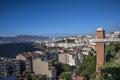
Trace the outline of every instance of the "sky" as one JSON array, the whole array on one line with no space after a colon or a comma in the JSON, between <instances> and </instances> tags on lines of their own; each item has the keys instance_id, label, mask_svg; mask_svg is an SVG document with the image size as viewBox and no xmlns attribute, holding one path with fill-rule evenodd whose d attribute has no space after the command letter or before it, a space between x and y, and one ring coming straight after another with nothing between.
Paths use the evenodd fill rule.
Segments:
<instances>
[{"instance_id":1,"label":"sky","mask_svg":"<svg viewBox=\"0 0 120 80\"><path fill-rule=\"evenodd\" d=\"M49 34L53 33L64 34L91 34L95 33L97 28L99 27L103 27L106 31L106 32L113 31L120 31L120 0L0 0L0 36L8 36L27 35L34 35Z\"/></svg>"}]
</instances>

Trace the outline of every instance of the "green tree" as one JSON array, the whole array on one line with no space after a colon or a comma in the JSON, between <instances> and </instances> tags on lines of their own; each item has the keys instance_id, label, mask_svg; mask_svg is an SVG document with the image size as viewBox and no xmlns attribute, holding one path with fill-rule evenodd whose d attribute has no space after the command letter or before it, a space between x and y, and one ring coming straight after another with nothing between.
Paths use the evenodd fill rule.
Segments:
<instances>
[{"instance_id":1,"label":"green tree","mask_svg":"<svg viewBox=\"0 0 120 80\"><path fill-rule=\"evenodd\" d=\"M2 76L0 76L0 79L4 77Z\"/></svg>"},{"instance_id":2,"label":"green tree","mask_svg":"<svg viewBox=\"0 0 120 80\"><path fill-rule=\"evenodd\" d=\"M26 69L23 73L23 76L28 77L30 76L31 72L27 70Z\"/></svg>"},{"instance_id":3,"label":"green tree","mask_svg":"<svg viewBox=\"0 0 120 80\"><path fill-rule=\"evenodd\" d=\"M116 55L120 53L120 42L116 42L114 43L110 43L110 44L106 46L106 49L107 59L109 55L109 58L110 62L107 60L104 65L105 66L101 67L100 72L101 72L101 76L98 76L102 78L102 80L120 80L120 64L117 63L116 60L118 58L114 57L119 55Z\"/></svg>"},{"instance_id":4,"label":"green tree","mask_svg":"<svg viewBox=\"0 0 120 80\"><path fill-rule=\"evenodd\" d=\"M75 39L66 39L66 40L68 43L72 43L75 42Z\"/></svg>"},{"instance_id":5,"label":"green tree","mask_svg":"<svg viewBox=\"0 0 120 80\"><path fill-rule=\"evenodd\" d=\"M33 75L32 78L32 80L43 80L39 78L35 75Z\"/></svg>"},{"instance_id":6,"label":"green tree","mask_svg":"<svg viewBox=\"0 0 120 80\"><path fill-rule=\"evenodd\" d=\"M96 59L95 56L90 56L88 57L83 59L83 62L78 66L77 71L78 75L83 76L86 78L90 78L94 76L95 76L96 63Z\"/></svg>"},{"instance_id":7,"label":"green tree","mask_svg":"<svg viewBox=\"0 0 120 80\"><path fill-rule=\"evenodd\" d=\"M106 52L106 60L109 61L113 60L117 52L120 52L120 42L116 42L112 43L109 43L111 44L107 45L105 50Z\"/></svg>"},{"instance_id":8,"label":"green tree","mask_svg":"<svg viewBox=\"0 0 120 80\"><path fill-rule=\"evenodd\" d=\"M68 72L62 72L59 77L59 79L72 80L71 74Z\"/></svg>"},{"instance_id":9,"label":"green tree","mask_svg":"<svg viewBox=\"0 0 120 80\"><path fill-rule=\"evenodd\" d=\"M100 77L104 78L102 79L105 80L120 80L120 64L116 64L113 60L113 62L106 62L102 68L100 69L101 75Z\"/></svg>"},{"instance_id":10,"label":"green tree","mask_svg":"<svg viewBox=\"0 0 120 80\"><path fill-rule=\"evenodd\" d=\"M71 71L70 65L68 64L63 64L62 67L63 72L67 72Z\"/></svg>"}]
</instances>

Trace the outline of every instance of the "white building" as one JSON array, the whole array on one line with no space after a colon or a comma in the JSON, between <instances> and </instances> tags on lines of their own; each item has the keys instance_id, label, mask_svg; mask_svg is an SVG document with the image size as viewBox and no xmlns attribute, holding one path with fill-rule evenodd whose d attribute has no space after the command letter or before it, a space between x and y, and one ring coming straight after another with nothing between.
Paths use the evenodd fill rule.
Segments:
<instances>
[{"instance_id":1,"label":"white building","mask_svg":"<svg viewBox=\"0 0 120 80\"><path fill-rule=\"evenodd\" d=\"M45 45L48 47L62 47L66 48L78 46L85 45L87 44L79 43L60 43L50 42Z\"/></svg>"},{"instance_id":2,"label":"white building","mask_svg":"<svg viewBox=\"0 0 120 80\"><path fill-rule=\"evenodd\" d=\"M59 54L59 61L64 64L68 64L72 66L75 66L81 62L79 61L83 58L78 58L79 56L75 54L75 55L64 53L63 54Z\"/></svg>"}]
</instances>

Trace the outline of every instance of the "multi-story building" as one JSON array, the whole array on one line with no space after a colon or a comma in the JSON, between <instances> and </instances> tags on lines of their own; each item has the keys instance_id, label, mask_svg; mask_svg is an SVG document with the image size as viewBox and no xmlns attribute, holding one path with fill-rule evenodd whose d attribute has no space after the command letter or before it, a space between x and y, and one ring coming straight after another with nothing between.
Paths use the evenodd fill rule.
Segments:
<instances>
[{"instance_id":1,"label":"multi-story building","mask_svg":"<svg viewBox=\"0 0 120 80\"><path fill-rule=\"evenodd\" d=\"M19 60L17 60L13 58L0 58L0 75L1 77L5 77L9 75L14 75L19 76L20 74L20 64Z\"/></svg>"},{"instance_id":2,"label":"multi-story building","mask_svg":"<svg viewBox=\"0 0 120 80\"><path fill-rule=\"evenodd\" d=\"M7 64L8 69L7 67L8 73L9 75L13 75L20 76L20 64L19 60L13 59L9 58L11 59L8 59Z\"/></svg>"},{"instance_id":3,"label":"multi-story building","mask_svg":"<svg viewBox=\"0 0 120 80\"><path fill-rule=\"evenodd\" d=\"M33 72L36 74L46 75L50 78L56 78L56 68L52 66L49 66L49 63L45 61L43 61L39 58L36 58L32 60L33 66Z\"/></svg>"},{"instance_id":4,"label":"multi-story building","mask_svg":"<svg viewBox=\"0 0 120 80\"><path fill-rule=\"evenodd\" d=\"M46 59L51 57L50 56L49 54L49 57L47 57L48 55L47 54L45 55L46 54L42 55L35 53L23 53L25 54L20 54L15 57L19 60L25 61L25 70L28 70L33 72L38 75L38 74L43 75L48 75L46 76L50 78L54 78L54 80L56 80L56 68L52 66L49 65L49 62L48 63ZM43 56L45 59L42 59ZM49 59L47 60L49 61Z\"/></svg>"},{"instance_id":5,"label":"multi-story building","mask_svg":"<svg viewBox=\"0 0 120 80\"><path fill-rule=\"evenodd\" d=\"M72 66L76 66L76 60L75 55L67 54L67 64L71 65Z\"/></svg>"},{"instance_id":6,"label":"multi-story building","mask_svg":"<svg viewBox=\"0 0 120 80\"><path fill-rule=\"evenodd\" d=\"M63 54L59 54L59 60L61 63L66 64L67 62L66 54L64 53L65 54L61 53Z\"/></svg>"},{"instance_id":7,"label":"multi-story building","mask_svg":"<svg viewBox=\"0 0 120 80\"><path fill-rule=\"evenodd\" d=\"M0 77L5 77L7 72L7 70L6 61L2 60L5 58L0 58Z\"/></svg>"},{"instance_id":8,"label":"multi-story building","mask_svg":"<svg viewBox=\"0 0 120 80\"><path fill-rule=\"evenodd\" d=\"M46 43L46 46L49 47L62 47L66 48L73 47L77 46L86 45L85 43L71 43L63 42L59 43L53 42L50 42Z\"/></svg>"},{"instance_id":9,"label":"multi-story building","mask_svg":"<svg viewBox=\"0 0 120 80\"><path fill-rule=\"evenodd\" d=\"M94 52L93 52L91 47L85 46L84 45L81 49L81 53L87 56L91 54L89 53L93 53L94 55Z\"/></svg>"},{"instance_id":10,"label":"multi-story building","mask_svg":"<svg viewBox=\"0 0 120 80\"><path fill-rule=\"evenodd\" d=\"M83 58L77 58L80 57L76 54L63 53L61 54L59 54L59 61L64 64L68 64L72 66L76 66L81 62L79 61Z\"/></svg>"},{"instance_id":11,"label":"multi-story building","mask_svg":"<svg viewBox=\"0 0 120 80\"><path fill-rule=\"evenodd\" d=\"M32 71L32 59L35 58L39 57L39 54L35 53L22 53L24 54L20 54L16 56L16 57L17 60L21 60L21 67L25 68L21 71L27 70Z\"/></svg>"}]
</instances>

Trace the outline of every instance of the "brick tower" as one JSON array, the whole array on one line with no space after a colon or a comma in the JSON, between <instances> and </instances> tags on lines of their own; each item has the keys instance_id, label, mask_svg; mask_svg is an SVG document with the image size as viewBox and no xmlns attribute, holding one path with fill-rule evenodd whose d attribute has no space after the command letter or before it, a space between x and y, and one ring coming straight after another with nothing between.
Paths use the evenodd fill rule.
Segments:
<instances>
[{"instance_id":1,"label":"brick tower","mask_svg":"<svg viewBox=\"0 0 120 80\"><path fill-rule=\"evenodd\" d=\"M104 62L105 54L105 45L106 44L102 43L98 42L100 43L96 43L96 72L98 72L98 68L102 66L103 66ZM101 39L105 38L105 30L104 32L103 28L98 28L96 32L96 35L97 39Z\"/></svg>"}]
</instances>

